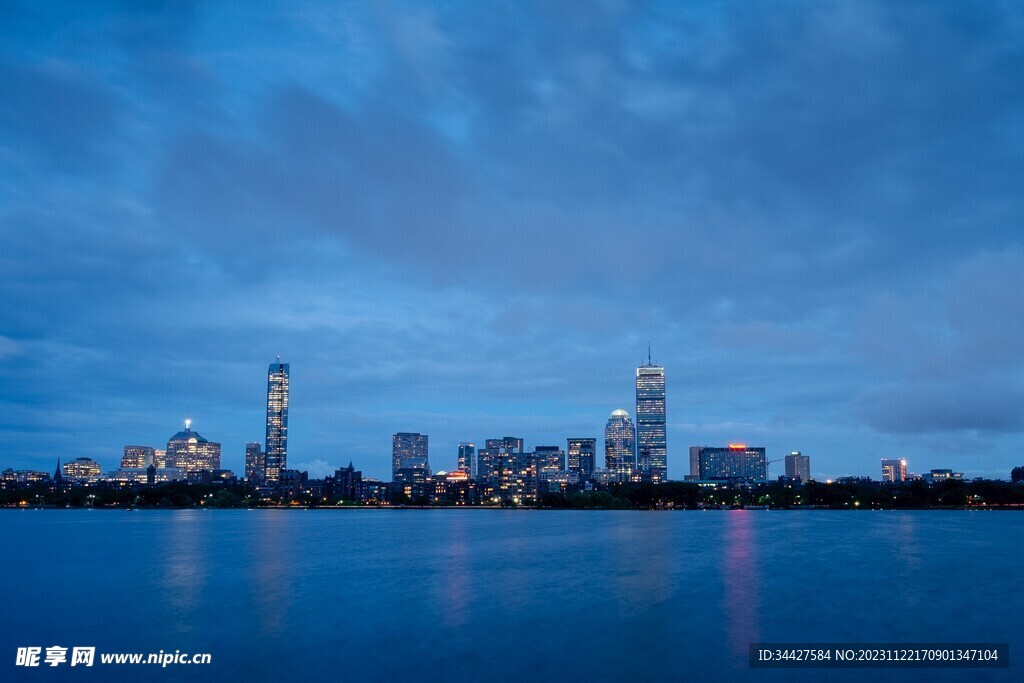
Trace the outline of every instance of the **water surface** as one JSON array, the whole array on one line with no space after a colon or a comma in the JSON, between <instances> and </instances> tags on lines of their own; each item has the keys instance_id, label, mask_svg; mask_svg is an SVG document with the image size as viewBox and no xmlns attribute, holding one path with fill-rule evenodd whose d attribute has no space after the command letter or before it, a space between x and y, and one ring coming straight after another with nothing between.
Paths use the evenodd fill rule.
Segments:
<instances>
[{"instance_id":1,"label":"water surface","mask_svg":"<svg viewBox=\"0 0 1024 683\"><path fill-rule=\"evenodd\" d=\"M762 511L663 512L443 510L189 510L173 511L27 510L0 512L5 548L0 578L5 593L0 680L158 681L634 681L787 681L791 680L1008 681L1024 679L1019 639L1024 632L1024 516L1013 512L925 511L896 512ZM879 642L1011 642L1010 670L748 670L747 644L762 641ZM13 666L17 646L95 645L98 652L210 652L211 666L20 669Z\"/></svg>"}]
</instances>

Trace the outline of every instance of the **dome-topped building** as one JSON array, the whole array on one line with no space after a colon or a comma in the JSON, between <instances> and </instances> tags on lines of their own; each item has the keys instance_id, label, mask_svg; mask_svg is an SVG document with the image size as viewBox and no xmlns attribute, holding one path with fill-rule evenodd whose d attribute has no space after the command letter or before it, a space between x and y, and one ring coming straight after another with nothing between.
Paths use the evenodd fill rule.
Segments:
<instances>
[{"instance_id":1,"label":"dome-topped building","mask_svg":"<svg viewBox=\"0 0 1024 683\"><path fill-rule=\"evenodd\" d=\"M627 480L631 477L636 466L635 457L635 442L636 434L634 425L627 411L618 408L612 412L605 429L605 465L606 469L617 474L620 480Z\"/></svg>"},{"instance_id":2,"label":"dome-topped building","mask_svg":"<svg viewBox=\"0 0 1024 683\"><path fill-rule=\"evenodd\" d=\"M176 467L184 472L220 469L221 449L221 444L209 441L191 429L191 420L186 420L184 430L177 433L168 440L166 452L166 463L168 467Z\"/></svg>"}]
</instances>

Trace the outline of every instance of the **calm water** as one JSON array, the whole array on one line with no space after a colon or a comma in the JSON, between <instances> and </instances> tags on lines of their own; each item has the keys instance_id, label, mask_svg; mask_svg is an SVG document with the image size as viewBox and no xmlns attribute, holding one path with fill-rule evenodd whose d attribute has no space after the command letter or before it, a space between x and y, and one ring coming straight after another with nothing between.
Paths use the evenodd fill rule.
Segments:
<instances>
[{"instance_id":1,"label":"calm water","mask_svg":"<svg viewBox=\"0 0 1024 683\"><path fill-rule=\"evenodd\" d=\"M0 582L4 590L0 680L411 681L855 680L898 681L1024 680L1024 514L1009 512L603 512L456 510L242 511L24 511L0 511L4 543ZM1010 670L748 670L747 647L751 641L880 642L972 641L1011 642ZM27 645L95 645L98 652L210 651L211 666L20 669L14 666L16 647Z\"/></svg>"}]
</instances>

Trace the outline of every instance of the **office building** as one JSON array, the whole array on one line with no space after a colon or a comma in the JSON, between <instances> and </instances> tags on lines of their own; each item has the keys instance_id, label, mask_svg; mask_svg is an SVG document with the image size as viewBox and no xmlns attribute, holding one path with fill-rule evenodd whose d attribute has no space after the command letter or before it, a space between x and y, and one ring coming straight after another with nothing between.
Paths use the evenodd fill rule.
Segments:
<instances>
[{"instance_id":1,"label":"office building","mask_svg":"<svg viewBox=\"0 0 1024 683\"><path fill-rule=\"evenodd\" d=\"M262 444L258 442L248 442L245 446L245 479L251 484L262 484L265 470L265 454L262 449Z\"/></svg>"},{"instance_id":2,"label":"office building","mask_svg":"<svg viewBox=\"0 0 1024 683\"><path fill-rule=\"evenodd\" d=\"M767 478L767 463L764 447L749 447L744 444L731 444L727 447L702 447L699 456L699 479L705 481L756 482L764 482Z\"/></svg>"},{"instance_id":3,"label":"office building","mask_svg":"<svg viewBox=\"0 0 1024 683\"><path fill-rule=\"evenodd\" d=\"M393 481L397 484L423 484L430 478L431 474L426 457L415 456L405 458L402 462L401 465L393 474Z\"/></svg>"},{"instance_id":4,"label":"office building","mask_svg":"<svg viewBox=\"0 0 1024 683\"><path fill-rule=\"evenodd\" d=\"M636 468L635 455L636 433L633 423L626 410L618 409L612 412L605 429L605 469L618 475L620 480L628 481Z\"/></svg>"},{"instance_id":5,"label":"office building","mask_svg":"<svg viewBox=\"0 0 1024 683\"><path fill-rule=\"evenodd\" d=\"M596 464L596 438L569 438L567 442L567 453L568 459L567 468L569 472L577 474L580 481L591 481Z\"/></svg>"},{"instance_id":6,"label":"office building","mask_svg":"<svg viewBox=\"0 0 1024 683\"><path fill-rule=\"evenodd\" d=\"M288 412L290 380L290 364L281 362L278 355L276 362L270 364L268 370L266 428L263 481L269 484L275 484L279 482L282 473L287 467Z\"/></svg>"},{"instance_id":7,"label":"office building","mask_svg":"<svg viewBox=\"0 0 1024 683\"><path fill-rule=\"evenodd\" d=\"M944 468L942 469L932 469L921 477L931 483L939 483L944 481L953 480L961 481L963 478L963 472L956 472L951 469Z\"/></svg>"},{"instance_id":8,"label":"office building","mask_svg":"<svg viewBox=\"0 0 1024 683\"><path fill-rule=\"evenodd\" d=\"M128 445L124 446L123 455L121 461L121 468L126 469L145 468L154 463L155 453L155 449L147 446Z\"/></svg>"},{"instance_id":9,"label":"office building","mask_svg":"<svg viewBox=\"0 0 1024 683\"><path fill-rule=\"evenodd\" d=\"M508 475L513 469L511 456L515 454L523 454L524 438L506 436L505 437L485 440L485 448L477 451L477 479L485 483L484 491L490 491L499 488L503 470Z\"/></svg>"},{"instance_id":10,"label":"office building","mask_svg":"<svg viewBox=\"0 0 1024 683\"><path fill-rule=\"evenodd\" d=\"M215 470L220 469L221 452L221 444L209 441L191 429L191 420L185 420L185 430L176 433L168 441L166 451L166 467L180 470L184 474L204 470Z\"/></svg>"},{"instance_id":11,"label":"office building","mask_svg":"<svg viewBox=\"0 0 1024 683\"><path fill-rule=\"evenodd\" d=\"M700 455L704 448L708 446L691 446L689 449L689 476L693 479L699 479L700 477L699 465L700 459Z\"/></svg>"},{"instance_id":12,"label":"office building","mask_svg":"<svg viewBox=\"0 0 1024 683\"><path fill-rule=\"evenodd\" d=\"M362 472L355 470L351 460L348 467L336 470L333 481L333 495L336 500L352 501L356 501L359 496L362 483Z\"/></svg>"},{"instance_id":13,"label":"office building","mask_svg":"<svg viewBox=\"0 0 1024 683\"><path fill-rule=\"evenodd\" d=\"M396 477L399 471L412 466L408 462L412 459L421 459L422 463L416 462L415 469L425 469L426 477L430 477L428 454L428 435L416 433L399 432L393 435L392 460L392 471L393 481L398 481Z\"/></svg>"},{"instance_id":14,"label":"office building","mask_svg":"<svg viewBox=\"0 0 1024 683\"><path fill-rule=\"evenodd\" d=\"M809 456L804 456L799 452L795 451L785 457L785 476L791 479L799 479L802 483L806 483L810 481Z\"/></svg>"},{"instance_id":15,"label":"office building","mask_svg":"<svg viewBox=\"0 0 1024 683\"><path fill-rule=\"evenodd\" d=\"M564 472L566 469L565 452L557 446L536 446L534 450L537 459L538 475L541 476L558 472Z\"/></svg>"},{"instance_id":16,"label":"office building","mask_svg":"<svg viewBox=\"0 0 1024 683\"><path fill-rule=\"evenodd\" d=\"M647 364L636 369L636 439L637 467L643 476L648 476L654 481L664 480L667 476L666 401L665 371L663 367L655 365L651 362L649 352Z\"/></svg>"},{"instance_id":17,"label":"office building","mask_svg":"<svg viewBox=\"0 0 1024 683\"><path fill-rule=\"evenodd\" d=\"M101 468L98 462L91 458L85 457L80 457L63 464L62 470L63 478L69 481L93 481L97 479L101 472Z\"/></svg>"},{"instance_id":18,"label":"office building","mask_svg":"<svg viewBox=\"0 0 1024 683\"><path fill-rule=\"evenodd\" d=\"M467 474L471 479L475 479L477 475L476 460L475 444L468 442L460 442L458 446L458 470Z\"/></svg>"},{"instance_id":19,"label":"office building","mask_svg":"<svg viewBox=\"0 0 1024 683\"><path fill-rule=\"evenodd\" d=\"M887 482L904 482L907 478L907 463L906 459L881 459L881 473L882 481Z\"/></svg>"}]
</instances>

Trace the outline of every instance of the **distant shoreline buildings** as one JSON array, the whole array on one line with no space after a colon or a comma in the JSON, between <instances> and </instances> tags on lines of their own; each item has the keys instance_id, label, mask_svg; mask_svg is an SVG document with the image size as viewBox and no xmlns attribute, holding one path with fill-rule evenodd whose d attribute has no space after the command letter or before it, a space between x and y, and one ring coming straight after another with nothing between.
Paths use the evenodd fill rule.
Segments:
<instances>
[{"instance_id":1,"label":"distant shoreline buildings","mask_svg":"<svg viewBox=\"0 0 1024 683\"><path fill-rule=\"evenodd\" d=\"M534 504L548 494L596 491L620 484L659 484L668 481L668 459L665 368L652 362L649 349L646 363L635 368L636 422L622 408L612 411L604 430L604 468L597 468L597 437L567 437L564 449L555 445L538 445L527 451L523 437L508 436L486 439L478 450L473 440L458 443L455 470L433 472L430 464L429 435L416 432L397 432L392 435L392 481L384 483L364 476L350 463L322 481L309 478L307 473L288 469L288 421L291 366L278 358L268 366L267 379L265 441L245 443L244 482L257 488L263 497L304 492L353 501L446 500L461 504ZM75 486L102 483L150 486L174 481L233 484L239 480L233 472L221 468L221 444L207 439L192 429L190 418L183 429L169 438L165 449L136 444L124 446L119 468L103 475L99 461L84 456L58 463L54 473L7 469L0 473L0 484L18 486L50 482L54 486ZM785 486L800 486L812 481L809 457L796 450L770 461L765 448L738 443L725 446L689 446L687 482L703 487L754 487L768 483L770 464L785 461L785 473L777 479ZM934 469L920 476L907 472L907 459L881 459L881 481L896 484L919 480L931 483L961 480L964 474L948 469ZM1011 481L1024 481L1024 466L1013 469ZM871 480L854 477L849 482Z\"/></svg>"}]
</instances>

